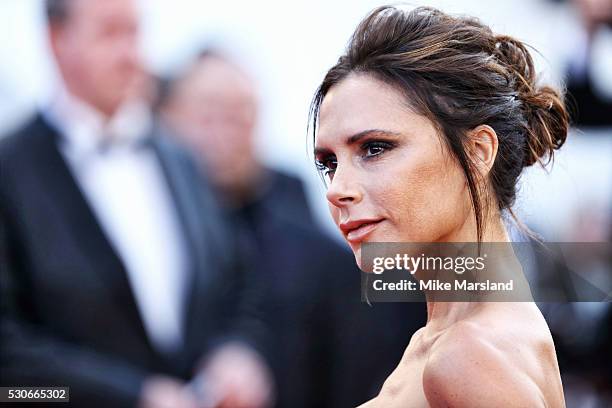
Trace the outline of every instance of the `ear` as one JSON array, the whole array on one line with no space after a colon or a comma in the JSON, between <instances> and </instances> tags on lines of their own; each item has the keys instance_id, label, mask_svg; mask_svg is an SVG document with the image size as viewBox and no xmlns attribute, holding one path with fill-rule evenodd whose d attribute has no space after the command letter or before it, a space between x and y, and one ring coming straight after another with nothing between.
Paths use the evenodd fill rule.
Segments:
<instances>
[{"instance_id":1,"label":"ear","mask_svg":"<svg viewBox=\"0 0 612 408\"><path fill-rule=\"evenodd\" d=\"M483 176L487 175L493 166L497 154L498 146L498 140L497 135L493 128L487 125L480 125L469 132L469 150L477 167Z\"/></svg>"}]
</instances>

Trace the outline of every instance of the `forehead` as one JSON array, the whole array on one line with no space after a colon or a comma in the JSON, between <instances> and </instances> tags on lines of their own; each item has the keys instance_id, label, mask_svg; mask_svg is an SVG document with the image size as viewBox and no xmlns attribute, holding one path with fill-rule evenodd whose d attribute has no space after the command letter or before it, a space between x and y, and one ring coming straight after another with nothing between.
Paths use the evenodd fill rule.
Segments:
<instances>
[{"instance_id":1,"label":"forehead","mask_svg":"<svg viewBox=\"0 0 612 408\"><path fill-rule=\"evenodd\" d=\"M73 0L69 2L70 6L69 13L69 22L74 23L85 23L84 20L90 24L93 20L102 22L122 20L128 19L132 20L136 20L138 16L137 4L135 0Z\"/></svg>"},{"instance_id":2,"label":"forehead","mask_svg":"<svg viewBox=\"0 0 612 408\"><path fill-rule=\"evenodd\" d=\"M188 83L190 81L199 88L200 92L222 97L249 98L254 98L255 92L253 83L241 69L233 64L220 58L212 57L206 57L195 66L192 72L191 78L186 78Z\"/></svg>"},{"instance_id":3,"label":"forehead","mask_svg":"<svg viewBox=\"0 0 612 408\"><path fill-rule=\"evenodd\" d=\"M404 93L390 85L369 75L361 74L350 74L349 76L331 88L321 104L316 141L316 146L326 147L338 143L346 138L365 130L376 129L405 134L413 134L425 130L429 132L433 129L430 121L425 117L414 112L409 106L409 102Z\"/></svg>"},{"instance_id":4,"label":"forehead","mask_svg":"<svg viewBox=\"0 0 612 408\"><path fill-rule=\"evenodd\" d=\"M255 87L245 74L236 67L223 61L214 59L210 57L198 63L182 78L177 81L171 88L169 101L184 105L192 105L202 112L218 111L224 109L243 109L251 111L257 110L257 96Z\"/></svg>"}]
</instances>

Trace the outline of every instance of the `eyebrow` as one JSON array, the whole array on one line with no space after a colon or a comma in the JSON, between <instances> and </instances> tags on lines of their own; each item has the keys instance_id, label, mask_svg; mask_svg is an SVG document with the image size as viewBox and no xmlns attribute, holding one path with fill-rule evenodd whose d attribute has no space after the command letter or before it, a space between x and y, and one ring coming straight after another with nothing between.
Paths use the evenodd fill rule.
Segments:
<instances>
[{"instance_id":1,"label":"eyebrow","mask_svg":"<svg viewBox=\"0 0 612 408\"><path fill-rule=\"evenodd\" d=\"M360 140L364 138L373 134L385 136L390 136L397 137L401 135L400 133L382 129L368 129L352 135L347 138L345 144L350 145L357 143ZM315 156L331 153L331 150L327 148L315 147L314 152Z\"/></svg>"}]
</instances>

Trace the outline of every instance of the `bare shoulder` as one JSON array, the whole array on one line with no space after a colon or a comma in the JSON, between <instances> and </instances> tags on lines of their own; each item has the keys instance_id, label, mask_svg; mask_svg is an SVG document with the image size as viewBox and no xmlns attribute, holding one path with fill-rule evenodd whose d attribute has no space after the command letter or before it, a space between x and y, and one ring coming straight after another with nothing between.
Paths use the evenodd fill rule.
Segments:
<instances>
[{"instance_id":1,"label":"bare shoulder","mask_svg":"<svg viewBox=\"0 0 612 408\"><path fill-rule=\"evenodd\" d=\"M489 407L493 406L516 407L564 407L563 395L553 343L545 323L531 310L520 304L513 310L512 306L505 305L494 308L494 313L487 312L455 324L445 331L432 347L431 352L423 373L423 387L427 400L432 407Z\"/></svg>"}]
</instances>

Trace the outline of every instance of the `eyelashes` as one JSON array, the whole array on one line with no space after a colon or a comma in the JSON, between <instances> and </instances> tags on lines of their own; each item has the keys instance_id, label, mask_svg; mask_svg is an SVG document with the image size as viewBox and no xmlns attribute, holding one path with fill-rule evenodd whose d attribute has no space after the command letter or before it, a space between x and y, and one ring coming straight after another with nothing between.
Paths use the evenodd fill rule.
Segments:
<instances>
[{"instance_id":1,"label":"eyelashes","mask_svg":"<svg viewBox=\"0 0 612 408\"><path fill-rule=\"evenodd\" d=\"M377 159L385 153L396 147L395 143L386 141L366 141L360 147L360 157L364 160L368 161ZM338 165L337 157L333 154L329 154L315 160L315 165L318 171L326 181L331 181Z\"/></svg>"},{"instance_id":2,"label":"eyelashes","mask_svg":"<svg viewBox=\"0 0 612 408\"><path fill-rule=\"evenodd\" d=\"M381 141L370 141L372 142L367 142L362 145L361 148L364 153L364 158L371 158L379 156L385 152L392 149L395 145L393 143Z\"/></svg>"},{"instance_id":3,"label":"eyelashes","mask_svg":"<svg viewBox=\"0 0 612 408\"><path fill-rule=\"evenodd\" d=\"M333 155L324 158L319 160L319 159L315 160L315 165L318 171L322 174L326 176L335 170L337 166L337 158Z\"/></svg>"}]
</instances>

